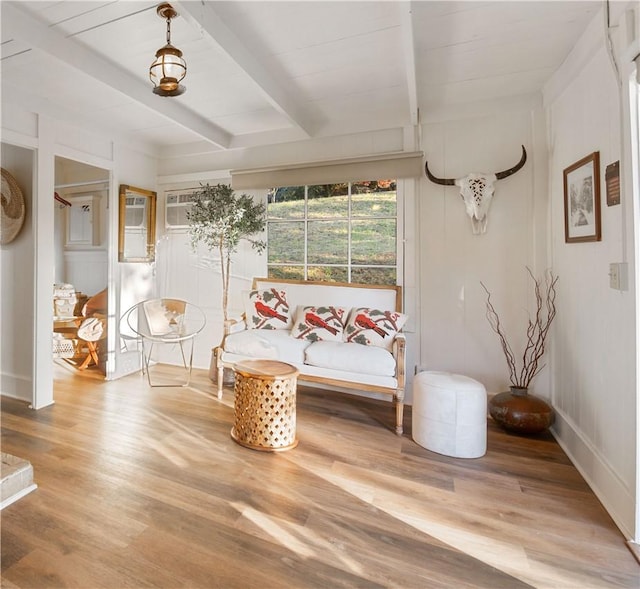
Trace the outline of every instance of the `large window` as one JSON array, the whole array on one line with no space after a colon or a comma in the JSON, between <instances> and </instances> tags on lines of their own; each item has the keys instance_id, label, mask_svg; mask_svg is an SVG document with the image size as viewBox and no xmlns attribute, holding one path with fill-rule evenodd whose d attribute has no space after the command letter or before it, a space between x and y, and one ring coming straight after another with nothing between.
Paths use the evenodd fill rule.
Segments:
<instances>
[{"instance_id":1,"label":"large window","mask_svg":"<svg viewBox=\"0 0 640 589\"><path fill-rule=\"evenodd\" d=\"M268 192L267 217L268 269L270 277L375 284L397 284L397 212L395 179L360 182L274 188Z\"/></svg>"}]
</instances>

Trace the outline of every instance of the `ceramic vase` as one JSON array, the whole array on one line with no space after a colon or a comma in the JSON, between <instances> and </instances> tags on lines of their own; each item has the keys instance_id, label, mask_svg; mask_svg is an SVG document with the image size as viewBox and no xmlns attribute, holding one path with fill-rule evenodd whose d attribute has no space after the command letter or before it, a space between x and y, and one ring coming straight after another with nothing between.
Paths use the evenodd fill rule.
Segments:
<instances>
[{"instance_id":1,"label":"ceramic vase","mask_svg":"<svg viewBox=\"0 0 640 589\"><path fill-rule=\"evenodd\" d=\"M555 415L553 408L544 400L536 396L529 394L527 388L511 386L509 392L503 392L496 395L489 401L489 411L492 418L504 429L511 432L521 434L535 434L543 432L554 423Z\"/></svg>"}]
</instances>

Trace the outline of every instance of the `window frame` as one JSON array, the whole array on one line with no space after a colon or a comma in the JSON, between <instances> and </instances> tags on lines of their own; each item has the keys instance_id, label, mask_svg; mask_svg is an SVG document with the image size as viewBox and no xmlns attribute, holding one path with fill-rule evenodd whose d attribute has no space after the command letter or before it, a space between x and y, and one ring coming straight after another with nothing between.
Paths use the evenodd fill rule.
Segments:
<instances>
[{"instance_id":1,"label":"window frame","mask_svg":"<svg viewBox=\"0 0 640 589\"><path fill-rule=\"evenodd\" d=\"M353 215L352 186L361 182L335 182L326 184L348 184L348 203L346 217L309 217L309 188L315 184L304 184L304 214L299 218L275 219L269 218L269 203L267 203L266 226L267 243L266 254L267 274L271 277L271 269L281 267L294 267L302 269L302 279L309 280L309 268L318 267L333 267L346 269L347 283L352 283L352 273L353 269L367 268L380 269L390 268L395 270L395 285L402 285L403 281L404 257L404 227L403 222L404 214L404 206L402 194L402 183L401 179L395 179L395 215L371 216ZM352 225L354 221L371 220L378 220L390 219L395 221L395 264L352 264ZM347 260L345 264L309 263L309 251L308 237L309 233L309 223L319 221L346 221L348 229L347 240ZM269 224L291 223L293 222L301 222L304 230L303 259L302 263L272 263L269 259Z\"/></svg>"}]
</instances>

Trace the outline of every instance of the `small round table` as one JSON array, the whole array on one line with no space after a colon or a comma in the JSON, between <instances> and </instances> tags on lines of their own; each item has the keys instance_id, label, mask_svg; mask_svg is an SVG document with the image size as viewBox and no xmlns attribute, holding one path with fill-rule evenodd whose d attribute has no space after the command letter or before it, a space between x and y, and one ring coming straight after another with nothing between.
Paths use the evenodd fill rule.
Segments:
<instances>
[{"instance_id":1,"label":"small round table","mask_svg":"<svg viewBox=\"0 0 640 589\"><path fill-rule=\"evenodd\" d=\"M281 451L295 448L298 443L296 436L296 385L299 372L293 365L273 360L248 360L235 364L234 407L235 420L231 433L232 439L241 445L255 450L268 451Z\"/></svg>"}]
</instances>

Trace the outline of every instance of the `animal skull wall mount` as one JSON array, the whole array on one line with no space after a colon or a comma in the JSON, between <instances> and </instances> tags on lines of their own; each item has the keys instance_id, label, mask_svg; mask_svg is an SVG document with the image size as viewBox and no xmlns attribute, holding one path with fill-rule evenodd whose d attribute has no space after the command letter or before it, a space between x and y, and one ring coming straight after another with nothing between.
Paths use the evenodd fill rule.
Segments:
<instances>
[{"instance_id":1,"label":"animal skull wall mount","mask_svg":"<svg viewBox=\"0 0 640 589\"><path fill-rule=\"evenodd\" d=\"M428 167L428 162L425 162L425 171L427 176L432 182L442 185L457 185L460 189L460 194L465 204L467 214L471 218L473 234L481 234L486 232L487 218L490 205L494 192L494 182L512 175L523 167L527 158L526 150L523 144L521 159L516 165L506 170L495 173L471 173L461 178L438 178L431 173Z\"/></svg>"}]
</instances>

